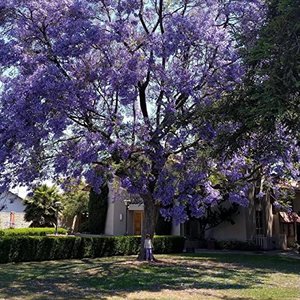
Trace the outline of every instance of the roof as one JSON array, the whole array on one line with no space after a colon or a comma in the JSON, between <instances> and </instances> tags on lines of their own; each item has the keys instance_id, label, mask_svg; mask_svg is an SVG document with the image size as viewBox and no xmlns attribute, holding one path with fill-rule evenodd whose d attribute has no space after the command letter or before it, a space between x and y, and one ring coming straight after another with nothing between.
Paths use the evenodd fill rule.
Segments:
<instances>
[{"instance_id":1,"label":"roof","mask_svg":"<svg viewBox=\"0 0 300 300\"><path fill-rule=\"evenodd\" d=\"M295 222L300 223L300 216L296 213L295 212L289 213L283 212L279 212L280 217L281 221L281 222L286 223L293 223Z\"/></svg>"},{"instance_id":2,"label":"roof","mask_svg":"<svg viewBox=\"0 0 300 300\"><path fill-rule=\"evenodd\" d=\"M3 212L7 212L11 211L18 212L23 212L25 208L25 206L21 197L9 191L7 191L5 192L0 194L0 211Z\"/></svg>"}]
</instances>

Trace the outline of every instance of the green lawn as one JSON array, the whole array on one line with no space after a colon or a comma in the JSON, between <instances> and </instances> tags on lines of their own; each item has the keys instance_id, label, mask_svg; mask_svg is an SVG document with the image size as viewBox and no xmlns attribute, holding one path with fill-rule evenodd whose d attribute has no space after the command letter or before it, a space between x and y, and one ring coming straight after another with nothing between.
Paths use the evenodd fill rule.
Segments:
<instances>
[{"instance_id":1,"label":"green lawn","mask_svg":"<svg viewBox=\"0 0 300 300\"><path fill-rule=\"evenodd\" d=\"M237 299L241 300L256 299L300 299L300 259L258 254L200 253L202 254L168 255L157 255L158 262L153 263L139 262L133 257L117 257L93 259L23 263L0 265L0 299L125 299Z\"/></svg>"}]
</instances>

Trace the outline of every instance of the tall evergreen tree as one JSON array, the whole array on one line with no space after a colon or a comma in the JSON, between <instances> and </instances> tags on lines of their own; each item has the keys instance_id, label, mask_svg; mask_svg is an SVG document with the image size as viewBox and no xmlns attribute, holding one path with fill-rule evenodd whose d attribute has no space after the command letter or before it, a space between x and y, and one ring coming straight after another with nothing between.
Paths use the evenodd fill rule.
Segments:
<instances>
[{"instance_id":1,"label":"tall evergreen tree","mask_svg":"<svg viewBox=\"0 0 300 300\"><path fill-rule=\"evenodd\" d=\"M93 188L90 190L88 207L88 214L89 232L95 234L103 234L105 229L106 218L108 205L108 195L109 191L108 186L107 184L103 184L99 192L95 191Z\"/></svg>"},{"instance_id":2,"label":"tall evergreen tree","mask_svg":"<svg viewBox=\"0 0 300 300\"><path fill-rule=\"evenodd\" d=\"M242 124L232 137L231 142L235 143L238 138L242 138L250 132L256 132L273 133L277 127L281 125L296 134L299 139L300 119L300 26L300 0L270 0L267 17L265 24L260 31L256 42L248 45L242 37L240 43L244 43L243 56L247 72L247 76L243 84L237 89L233 96L231 95L221 108L224 115L241 124Z\"/></svg>"}]
</instances>

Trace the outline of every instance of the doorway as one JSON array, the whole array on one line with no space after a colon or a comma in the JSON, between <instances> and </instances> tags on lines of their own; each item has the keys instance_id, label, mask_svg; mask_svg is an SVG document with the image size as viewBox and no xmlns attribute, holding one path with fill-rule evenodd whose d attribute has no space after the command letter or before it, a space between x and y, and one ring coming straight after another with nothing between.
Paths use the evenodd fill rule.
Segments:
<instances>
[{"instance_id":1,"label":"doorway","mask_svg":"<svg viewBox=\"0 0 300 300\"><path fill-rule=\"evenodd\" d=\"M141 235L142 231L143 216L143 212L141 211L134 211L133 222L134 235Z\"/></svg>"}]
</instances>

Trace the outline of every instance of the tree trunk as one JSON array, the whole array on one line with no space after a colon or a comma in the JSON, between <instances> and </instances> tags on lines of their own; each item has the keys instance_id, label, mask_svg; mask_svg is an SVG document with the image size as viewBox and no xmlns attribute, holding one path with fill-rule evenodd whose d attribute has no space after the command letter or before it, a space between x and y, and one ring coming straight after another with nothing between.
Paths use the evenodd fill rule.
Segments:
<instances>
[{"instance_id":1,"label":"tree trunk","mask_svg":"<svg viewBox=\"0 0 300 300\"><path fill-rule=\"evenodd\" d=\"M159 212L159 208L155 203L153 198L152 195L148 194L149 195L142 195L142 196L144 203L144 212L143 227L141 239L140 251L138 257L139 260L145 260L145 256L144 243L146 234L149 234L153 243L153 238Z\"/></svg>"},{"instance_id":2,"label":"tree trunk","mask_svg":"<svg viewBox=\"0 0 300 300\"><path fill-rule=\"evenodd\" d=\"M202 224L200 220L199 222L199 239L203 241L205 240L206 226L206 224Z\"/></svg>"}]
</instances>

